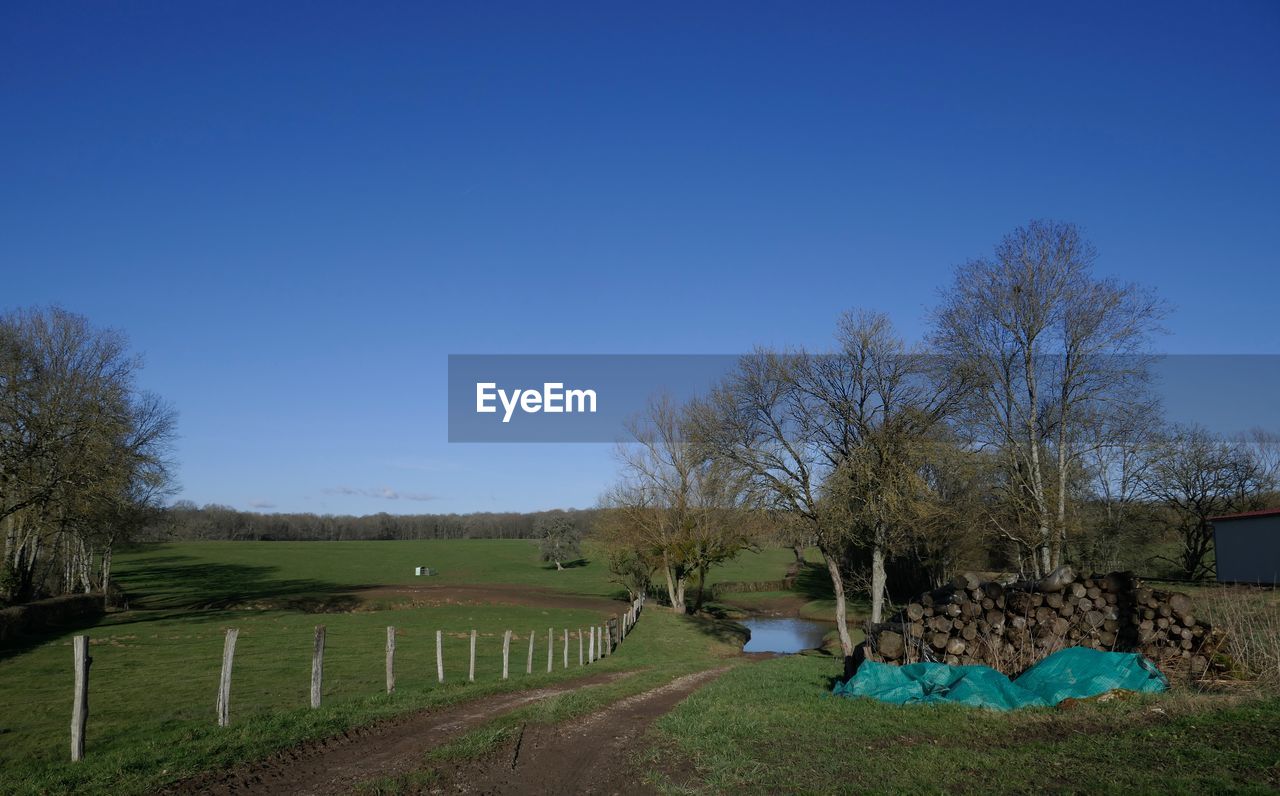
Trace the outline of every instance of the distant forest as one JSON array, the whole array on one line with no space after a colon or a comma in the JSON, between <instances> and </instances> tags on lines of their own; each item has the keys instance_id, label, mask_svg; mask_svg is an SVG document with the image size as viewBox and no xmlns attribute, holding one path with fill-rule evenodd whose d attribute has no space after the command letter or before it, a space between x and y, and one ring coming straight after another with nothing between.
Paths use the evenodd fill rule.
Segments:
<instances>
[{"instance_id":1,"label":"distant forest","mask_svg":"<svg viewBox=\"0 0 1280 796\"><path fill-rule=\"evenodd\" d=\"M570 517L579 528L587 531L595 522L597 510L558 510L528 513L505 512L495 513L395 515L384 513L362 516L303 513L261 513L242 511L226 506L212 504L199 507L188 501L180 501L157 517L139 539L149 541L180 540L275 541L474 539L536 539L535 526L540 518L556 515Z\"/></svg>"}]
</instances>

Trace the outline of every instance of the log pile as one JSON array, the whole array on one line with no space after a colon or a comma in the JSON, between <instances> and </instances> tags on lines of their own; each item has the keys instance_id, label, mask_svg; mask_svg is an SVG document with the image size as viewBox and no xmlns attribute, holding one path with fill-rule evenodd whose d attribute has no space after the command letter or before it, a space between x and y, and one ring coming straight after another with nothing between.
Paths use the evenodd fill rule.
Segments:
<instances>
[{"instance_id":1,"label":"log pile","mask_svg":"<svg viewBox=\"0 0 1280 796\"><path fill-rule=\"evenodd\" d=\"M972 574L960 575L948 586L916 597L887 622L868 626L864 653L868 659L894 663L934 661L957 665L983 664L1013 676L1061 648L1081 646L1110 651L1140 652L1170 677L1202 677L1215 667L1214 657L1223 635L1195 616L1191 599L1183 593L1161 591L1145 586L1130 573L1078 576L1065 566L1037 582L984 581Z\"/></svg>"}]
</instances>

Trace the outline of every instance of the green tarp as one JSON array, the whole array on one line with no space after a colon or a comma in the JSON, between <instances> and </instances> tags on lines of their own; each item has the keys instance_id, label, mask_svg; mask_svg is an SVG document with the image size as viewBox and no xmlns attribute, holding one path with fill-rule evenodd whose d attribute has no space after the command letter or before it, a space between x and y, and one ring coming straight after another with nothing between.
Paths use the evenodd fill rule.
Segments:
<instances>
[{"instance_id":1,"label":"green tarp","mask_svg":"<svg viewBox=\"0 0 1280 796\"><path fill-rule=\"evenodd\" d=\"M999 710L1055 705L1067 698L1090 698L1116 689L1140 692L1158 692L1167 689L1167 681L1155 666L1138 654L1105 652L1074 646L1054 653L1013 680L987 666L954 666L937 663L918 663L899 666L865 661L850 680L835 687L834 693L845 697L867 697L896 704L954 703Z\"/></svg>"}]
</instances>

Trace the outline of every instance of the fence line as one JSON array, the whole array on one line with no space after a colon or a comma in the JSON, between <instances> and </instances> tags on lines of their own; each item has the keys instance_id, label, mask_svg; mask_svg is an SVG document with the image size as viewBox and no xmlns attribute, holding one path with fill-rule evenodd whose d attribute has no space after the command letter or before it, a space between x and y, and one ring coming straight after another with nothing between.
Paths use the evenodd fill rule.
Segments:
<instances>
[{"instance_id":1,"label":"fence line","mask_svg":"<svg viewBox=\"0 0 1280 796\"><path fill-rule=\"evenodd\" d=\"M89 656L89 638L86 634L72 637L74 675L72 717L70 732L70 754L73 762L83 760L89 710L89 671L93 659ZM590 628L586 664L597 661L604 655L610 655L637 621L645 601L643 596L633 601L627 612L608 619L605 624ZM216 711L218 726L230 727L230 700L233 665L239 632L239 628L226 628L218 685ZM327 631L325 625L315 625L314 631L310 680L310 707L317 710L321 705L323 690L323 670ZM386 694L395 694L395 660L397 627L387 625L385 656ZM502 665L502 680L509 679L510 648L513 635L511 629L503 632ZM443 630L436 630L436 647L437 681L444 684ZM477 648L477 629L471 629L468 682L475 682ZM555 643L554 628L547 628L547 672L553 672ZM570 629L563 628L562 662L565 669L569 666ZM531 673L536 632L530 631L526 673ZM578 628L578 667L584 666L584 647L583 628ZM616 620L618 632L617 643L613 640L610 627Z\"/></svg>"}]
</instances>

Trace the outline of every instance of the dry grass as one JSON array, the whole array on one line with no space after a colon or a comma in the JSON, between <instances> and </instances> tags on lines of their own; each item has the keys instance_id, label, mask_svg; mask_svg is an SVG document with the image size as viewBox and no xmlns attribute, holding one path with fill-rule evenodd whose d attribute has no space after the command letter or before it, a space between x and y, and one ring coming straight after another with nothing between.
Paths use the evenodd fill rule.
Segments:
<instances>
[{"instance_id":1,"label":"dry grass","mask_svg":"<svg viewBox=\"0 0 1280 796\"><path fill-rule=\"evenodd\" d=\"M1238 586L1218 586L1201 590L1195 595L1197 611L1216 628L1226 631L1227 637L1223 651L1231 658L1231 664L1236 674L1256 680L1258 684L1271 691L1280 692L1280 592L1274 589Z\"/></svg>"}]
</instances>

